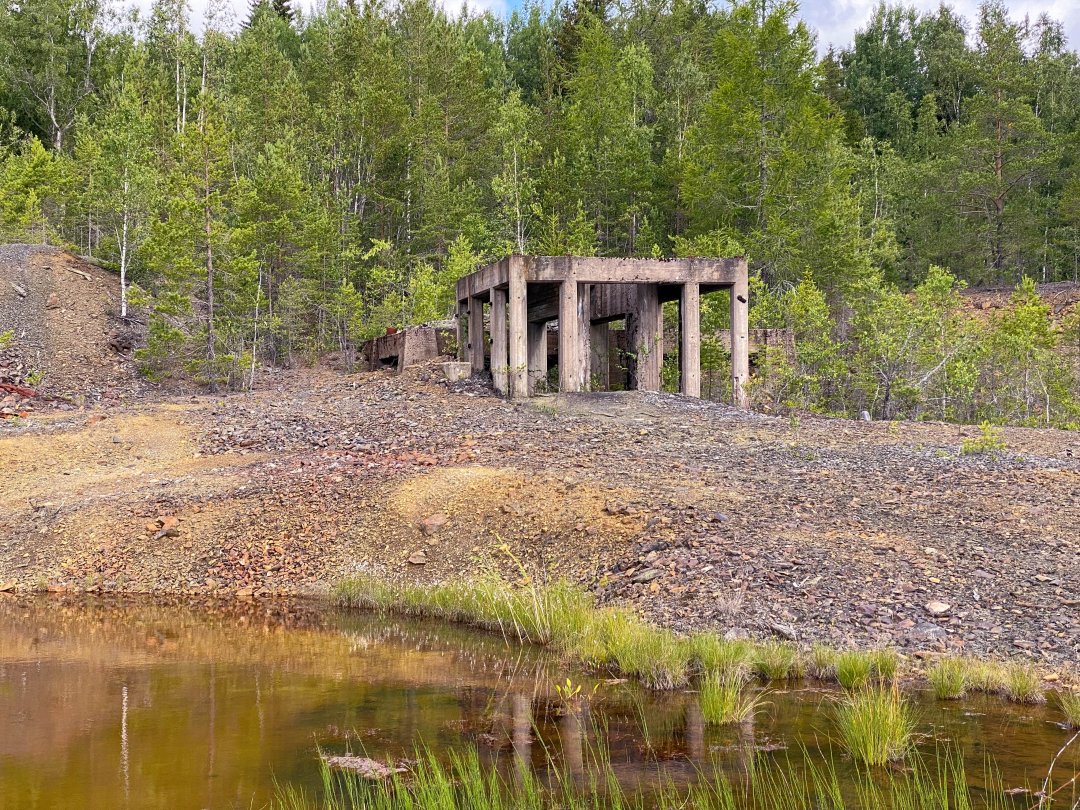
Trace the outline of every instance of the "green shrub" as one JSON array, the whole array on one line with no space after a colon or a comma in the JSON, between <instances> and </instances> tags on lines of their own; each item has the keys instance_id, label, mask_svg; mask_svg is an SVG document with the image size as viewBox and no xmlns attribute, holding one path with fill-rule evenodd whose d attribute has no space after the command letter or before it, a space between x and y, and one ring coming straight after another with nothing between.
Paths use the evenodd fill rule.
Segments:
<instances>
[{"instance_id":1,"label":"green shrub","mask_svg":"<svg viewBox=\"0 0 1080 810\"><path fill-rule=\"evenodd\" d=\"M965 438L961 445L961 455L977 455L984 454L995 455L1005 451L1007 447L1003 431L991 425L987 420L980 424L980 436Z\"/></svg>"}]
</instances>

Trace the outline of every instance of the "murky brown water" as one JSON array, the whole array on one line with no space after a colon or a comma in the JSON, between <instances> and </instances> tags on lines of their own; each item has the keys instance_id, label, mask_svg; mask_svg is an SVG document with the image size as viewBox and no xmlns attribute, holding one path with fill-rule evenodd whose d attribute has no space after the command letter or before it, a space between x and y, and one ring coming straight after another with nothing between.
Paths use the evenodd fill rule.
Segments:
<instances>
[{"instance_id":1,"label":"murky brown water","mask_svg":"<svg viewBox=\"0 0 1080 810\"><path fill-rule=\"evenodd\" d=\"M160 601L0 597L0 808L260 808L270 799L276 783L317 784L317 748L333 753L364 751L375 758L406 756L422 743L437 751L464 744L477 746L485 759L499 766L521 756L542 770L551 756L572 773L584 769L590 747L608 747L614 769L627 785L689 780L713 761L736 774L755 751L796 758L829 745L830 727L822 707L836 692L811 686L770 694L770 705L751 727L718 729L704 727L693 693L652 695L628 683L606 683L581 674L571 676L593 696L581 716L558 712L553 686L568 674L540 651L505 645L500 638L435 623L398 622L301 603L166 604ZM1067 738L1052 707L1017 708L993 699L948 703L921 700L921 727L928 750L946 741L963 751L973 785L980 782L987 756L993 758L1007 787L1039 783L1053 754ZM1059 767L1080 768L1075 756Z\"/></svg>"}]
</instances>

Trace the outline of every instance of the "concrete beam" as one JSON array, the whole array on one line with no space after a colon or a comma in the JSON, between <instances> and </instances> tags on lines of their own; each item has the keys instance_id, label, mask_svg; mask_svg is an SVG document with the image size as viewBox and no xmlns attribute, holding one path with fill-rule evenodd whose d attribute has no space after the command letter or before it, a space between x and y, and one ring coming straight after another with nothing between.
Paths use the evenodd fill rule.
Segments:
<instances>
[{"instance_id":1,"label":"concrete beam","mask_svg":"<svg viewBox=\"0 0 1080 810\"><path fill-rule=\"evenodd\" d=\"M589 257L561 257L523 256L527 269L527 280L535 282L561 282L573 276L579 283L602 284L621 283L638 284L642 283L677 284L693 281L701 283L725 285L732 284L747 272L745 258L712 259L692 258L666 260Z\"/></svg>"},{"instance_id":2,"label":"concrete beam","mask_svg":"<svg viewBox=\"0 0 1080 810\"><path fill-rule=\"evenodd\" d=\"M679 307L680 325L680 390L683 395L693 397L700 397L701 392L700 292L698 283L688 283L683 285Z\"/></svg>"}]
</instances>

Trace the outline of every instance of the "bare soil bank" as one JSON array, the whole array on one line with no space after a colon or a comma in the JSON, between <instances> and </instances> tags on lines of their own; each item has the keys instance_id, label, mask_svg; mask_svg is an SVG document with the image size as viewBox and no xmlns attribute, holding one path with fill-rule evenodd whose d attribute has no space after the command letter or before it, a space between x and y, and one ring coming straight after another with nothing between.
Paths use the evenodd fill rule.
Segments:
<instances>
[{"instance_id":1,"label":"bare soil bank","mask_svg":"<svg viewBox=\"0 0 1080 810\"><path fill-rule=\"evenodd\" d=\"M232 594L317 593L354 570L429 582L489 570L569 578L591 587L602 601L628 601L665 626L849 643L1032 658L1044 667L1069 669L1080 657L1080 434L1056 431L1006 430L1008 452L998 457L959 454L961 440L978 429L938 424L872 424L805 417L798 421L740 413L721 405L660 394L595 394L510 404L476 383L449 385L432 369L402 375L294 372L266 375L257 393L116 405L87 411L43 412L0 429L0 588ZM933 601L949 606L935 616L926 606Z\"/></svg>"}]
</instances>

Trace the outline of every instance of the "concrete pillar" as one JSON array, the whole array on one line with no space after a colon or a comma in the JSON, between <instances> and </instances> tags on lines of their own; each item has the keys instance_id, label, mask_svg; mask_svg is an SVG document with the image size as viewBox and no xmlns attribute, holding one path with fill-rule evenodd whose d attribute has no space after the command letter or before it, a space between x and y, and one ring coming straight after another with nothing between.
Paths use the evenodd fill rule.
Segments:
<instances>
[{"instance_id":1,"label":"concrete pillar","mask_svg":"<svg viewBox=\"0 0 1080 810\"><path fill-rule=\"evenodd\" d=\"M527 287L524 256L514 255L509 258L509 277L508 304L509 324L508 371L509 395L514 398L524 398L530 394L529 372L531 364L529 360L528 331L530 326L527 322ZM546 356L544 374L546 375Z\"/></svg>"},{"instance_id":2,"label":"concrete pillar","mask_svg":"<svg viewBox=\"0 0 1080 810\"><path fill-rule=\"evenodd\" d=\"M548 371L548 345L547 322L529 323L527 336L528 344L528 389L530 396L539 390L546 390Z\"/></svg>"},{"instance_id":3,"label":"concrete pillar","mask_svg":"<svg viewBox=\"0 0 1080 810\"><path fill-rule=\"evenodd\" d=\"M494 288L491 292L491 301L489 327L491 338L491 371L495 390L504 395L508 393L508 365L507 294L507 289Z\"/></svg>"},{"instance_id":4,"label":"concrete pillar","mask_svg":"<svg viewBox=\"0 0 1080 810\"><path fill-rule=\"evenodd\" d=\"M701 397L700 289L698 282L689 282L682 285L679 307L680 325L680 391L684 396Z\"/></svg>"},{"instance_id":5,"label":"concrete pillar","mask_svg":"<svg viewBox=\"0 0 1080 810\"><path fill-rule=\"evenodd\" d=\"M631 320L630 346L629 350L635 355L633 363L635 388L639 390L652 391L659 391L661 384L661 371L663 360L663 311L659 301L659 290L657 284L638 284L637 289L637 304Z\"/></svg>"},{"instance_id":6,"label":"concrete pillar","mask_svg":"<svg viewBox=\"0 0 1080 810\"><path fill-rule=\"evenodd\" d=\"M583 302L578 283L572 277L560 284L559 307L559 380L561 392L578 392L586 390L587 360L587 329L583 331L581 327ZM588 309L588 300L586 295L584 305Z\"/></svg>"},{"instance_id":7,"label":"concrete pillar","mask_svg":"<svg viewBox=\"0 0 1080 810\"><path fill-rule=\"evenodd\" d=\"M595 383L595 389L605 391L611 388L610 371L610 335L608 323L598 323L590 325L590 382Z\"/></svg>"},{"instance_id":8,"label":"concrete pillar","mask_svg":"<svg viewBox=\"0 0 1080 810\"><path fill-rule=\"evenodd\" d=\"M467 335L465 325L467 319L468 303L467 301L458 301L455 313L456 347L456 356L457 360L463 362L466 360L467 341Z\"/></svg>"},{"instance_id":9,"label":"concrete pillar","mask_svg":"<svg viewBox=\"0 0 1080 810\"><path fill-rule=\"evenodd\" d=\"M484 336L483 313L483 300L477 297L469 297L467 334L468 338L468 353L472 371L474 375L484 371Z\"/></svg>"},{"instance_id":10,"label":"concrete pillar","mask_svg":"<svg viewBox=\"0 0 1080 810\"><path fill-rule=\"evenodd\" d=\"M749 377L748 314L748 282L745 275L731 287L730 315L731 327L731 360L733 404L738 408L749 409L749 402L745 387Z\"/></svg>"}]
</instances>

